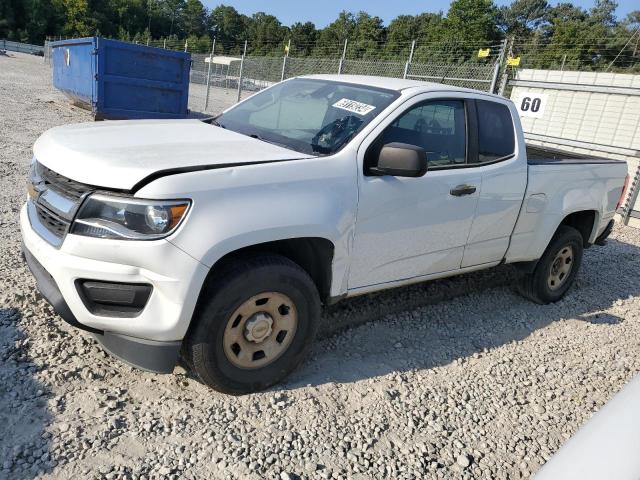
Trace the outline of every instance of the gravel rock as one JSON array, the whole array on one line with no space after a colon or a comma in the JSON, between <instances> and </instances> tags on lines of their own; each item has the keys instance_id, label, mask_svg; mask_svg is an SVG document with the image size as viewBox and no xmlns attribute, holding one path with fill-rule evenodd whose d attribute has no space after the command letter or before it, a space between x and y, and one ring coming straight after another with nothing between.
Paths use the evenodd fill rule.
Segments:
<instances>
[{"instance_id":1,"label":"gravel rock","mask_svg":"<svg viewBox=\"0 0 640 480\"><path fill-rule=\"evenodd\" d=\"M56 125L90 120L88 113L72 106L51 87L49 67L38 57L13 53L0 59L0 438L1 478L103 478L126 479L187 478L253 479L488 478L530 478L582 424L640 370L640 231L617 225L607 246L587 249L576 283L566 298L554 305L538 306L512 292L513 271L507 267L346 300L324 311L320 337L309 359L286 382L266 392L236 398L211 391L182 368L174 375L157 375L131 368L104 353L90 336L63 323L35 290L34 281L20 257L19 211L25 197L24 185L35 139L45 130ZM225 100L224 90L214 90L211 94Z\"/></svg>"},{"instance_id":2,"label":"gravel rock","mask_svg":"<svg viewBox=\"0 0 640 480\"><path fill-rule=\"evenodd\" d=\"M545 408L541 405L535 405L533 408L535 412L535 413L539 414L543 414L546 412Z\"/></svg>"},{"instance_id":3,"label":"gravel rock","mask_svg":"<svg viewBox=\"0 0 640 480\"><path fill-rule=\"evenodd\" d=\"M471 463L471 460L469 456L465 454L464 454L457 456L456 462L460 467L465 468L469 467Z\"/></svg>"}]
</instances>

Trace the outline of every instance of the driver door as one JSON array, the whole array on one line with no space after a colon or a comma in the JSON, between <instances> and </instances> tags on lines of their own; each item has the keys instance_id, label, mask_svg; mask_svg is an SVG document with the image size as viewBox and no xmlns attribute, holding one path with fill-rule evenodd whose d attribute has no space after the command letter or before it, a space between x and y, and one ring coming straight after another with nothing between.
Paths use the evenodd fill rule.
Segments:
<instances>
[{"instance_id":1,"label":"driver door","mask_svg":"<svg viewBox=\"0 0 640 480\"><path fill-rule=\"evenodd\" d=\"M481 175L473 168L468 168L467 160L470 156L467 111L465 100L454 95L445 99L433 98L433 93L416 97L400 107L402 111L392 115L378 126L359 148L358 161L360 170L359 201L348 289L356 289L459 269L476 210L481 183ZM427 150L428 170L424 176L416 178L369 175L368 168L374 165L381 147L394 141L418 146Z\"/></svg>"}]
</instances>

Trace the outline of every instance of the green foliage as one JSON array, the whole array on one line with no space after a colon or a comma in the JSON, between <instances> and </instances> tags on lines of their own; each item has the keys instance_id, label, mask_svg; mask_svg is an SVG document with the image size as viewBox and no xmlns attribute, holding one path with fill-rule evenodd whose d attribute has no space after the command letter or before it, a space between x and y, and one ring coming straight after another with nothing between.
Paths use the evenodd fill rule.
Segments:
<instances>
[{"instance_id":1,"label":"green foliage","mask_svg":"<svg viewBox=\"0 0 640 480\"><path fill-rule=\"evenodd\" d=\"M497 26L497 9L491 0L454 0L450 6L447 16L444 21L444 38L451 43L472 43L481 44L488 41L491 42L498 40L500 36Z\"/></svg>"},{"instance_id":2,"label":"green foliage","mask_svg":"<svg viewBox=\"0 0 640 480\"><path fill-rule=\"evenodd\" d=\"M350 53L354 58L365 59L376 58L380 57L379 51L383 46L385 39L385 32L382 19L376 16L372 16L362 10L357 15L355 19L355 30Z\"/></svg>"},{"instance_id":3,"label":"green foliage","mask_svg":"<svg viewBox=\"0 0 640 480\"><path fill-rule=\"evenodd\" d=\"M291 41L292 49L291 54L294 55L309 56L316 43L318 34L316 27L312 22L307 22L303 23L297 22L290 27L289 33L289 37Z\"/></svg>"},{"instance_id":4,"label":"green foliage","mask_svg":"<svg viewBox=\"0 0 640 480\"><path fill-rule=\"evenodd\" d=\"M280 22L275 16L267 14L263 12L258 12L251 17L246 23L246 38L251 40L249 53L256 55L282 54L282 48L289 31L286 27L282 26Z\"/></svg>"},{"instance_id":5,"label":"green foliage","mask_svg":"<svg viewBox=\"0 0 640 480\"><path fill-rule=\"evenodd\" d=\"M230 51L246 39L245 30L248 19L245 15L241 15L236 9L230 6L220 5L211 11L208 19L209 27L212 34L217 40L217 45L220 45L219 50L228 53L237 53Z\"/></svg>"},{"instance_id":6,"label":"green foliage","mask_svg":"<svg viewBox=\"0 0 640 480\"><path fill-rule=\"evenodd\" d=\"M42 44L46 36L78 37L99 34L107 37L152 44L182 49L186 40L190 52L210 52L212 39L216 38L216 53L239 55L247 39L249 55L284 55L284 46L291 42L290 56L340 57L347 40L346 58L406 61L413 40L417 40L414 61L434 63L476 63L486 61L477 58L477 49L498 45L505 37L516 38L513 54L523 56L523 66L553 68L561 66L599 69L615 60L614 68L640 68L640 34L631 37L640 26L640 11L631 12L623 21L617 21L615 13L618 4L613 0L595 0L592 8L586 10L565 2L550 7L549 0L515 0L497 9L494 0L453 0L447 12L400 15L385 26L381 18L363 12L342 11L332 24L319 30L311 21L285 26L274 16L262 11L248 17L229 5L219 5L209 11L200 0L0 0L0 38Z\"/></svg>"},{"instance_id":7,"label":"green foliage","mask_svg":"<svg viewBox=\"0 0 640 480\"><path fill-rule=\"evenodd\" d=\"M343 10L335 21L319 32L317 46L313 53L314 55L325 56L336 56L337 52L342 53L343 46L345 41L353 37L356 27L356 20L354 14Z\"/></svg>"},{"instance_id":8,"label":"green foliage","mask_svg":"<svg viewBox=\"0 0 640 480\"><path fill-rule=\"evenodd\" d=\"M550 8L547 0L516 0L511 4L500 8L498 14L498 26L505 34L515 36L522 38L531 38L542 26L546 24L546 18Z\"/></svg>"},{"instance_id":9,"label":"green foliage","mask_svg":"<svg viewBox=\"0 0 640 480\"><path fill-rule=\"evenodd\" d=\"M182 25L184 26L184 32L190 36L203 36L207 31L207 13L200 0L187 0L182 13L183 17Z\"/></svg>"}]
</instances>

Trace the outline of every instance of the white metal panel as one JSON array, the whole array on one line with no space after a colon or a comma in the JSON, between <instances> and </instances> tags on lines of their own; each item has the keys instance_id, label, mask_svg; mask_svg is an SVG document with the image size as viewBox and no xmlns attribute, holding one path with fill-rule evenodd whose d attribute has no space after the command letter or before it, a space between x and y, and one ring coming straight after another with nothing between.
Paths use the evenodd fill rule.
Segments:
<instances>
[{"instance_id":1,"label":"white metal panel","mask_svg":"<svg viewBox=\"0 0 640 480\"><path fill-rule=\"evenodd\" d=\"M640 75L600 72L588 72L522 69L517 71L511 98L518 99L527 93L545 95L544 113L537 118L529 116L520 117L528 144L555 148L566 151L627 161L629 174L632 178L640 167Z\"/></svg>"},{"instance_id":2,"label":"white metal panel","mask_svg":"<svg viewBox=\"0 0 640 480\"><path fill-rule=\"evenodd\" d=\"M206 57L204 60L205 63L209 63L223 65L228 66L235 62L240 62L241 58L237 57L221 56L215 56L211 57Z\"/></svg>"}]
</instances>

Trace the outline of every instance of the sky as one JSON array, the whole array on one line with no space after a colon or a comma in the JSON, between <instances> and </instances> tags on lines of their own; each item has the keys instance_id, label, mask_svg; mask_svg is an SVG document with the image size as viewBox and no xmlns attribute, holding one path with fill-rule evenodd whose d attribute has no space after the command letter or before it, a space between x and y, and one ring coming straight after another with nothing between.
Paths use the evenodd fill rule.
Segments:
<instances>
[{"instance_id":1,"label":"sky","mask_svg":"<svg viewBox=\"0 0 640 480\"><path fill-rule=\"evenodd\" d=\"M272 0L268 2L264 0L204 0L203 2L207 7L212 8L220 4L230 5L234 7L241 13L248 15L261 11L274 15L284 24L288 26L296 22L312 21L318 28L322 28L335 20L341 10L346 10L356 12L362 10L382 18L386 25L395 17L402 14L416 14L424 12L430 12L447 11L450 2L445 0L432 0L428 1L412 0L280 0ZM617 18L623 19L631 10L640 9L639 0L618 0ZM575 0L571 3L587 9L594 5L594 0ZM493 0L499 5L511 3L507 0ZM550 0L551 5L555 5L558 1Z\"/></svg>"}]
</instances>

